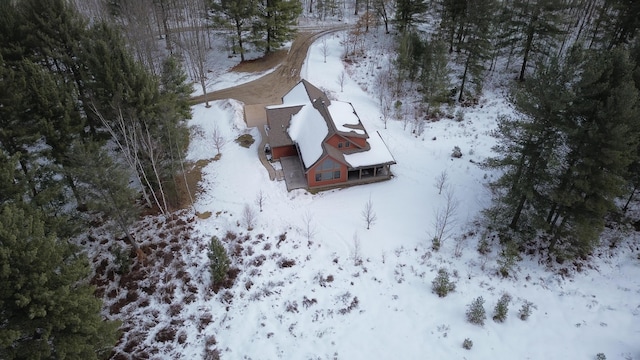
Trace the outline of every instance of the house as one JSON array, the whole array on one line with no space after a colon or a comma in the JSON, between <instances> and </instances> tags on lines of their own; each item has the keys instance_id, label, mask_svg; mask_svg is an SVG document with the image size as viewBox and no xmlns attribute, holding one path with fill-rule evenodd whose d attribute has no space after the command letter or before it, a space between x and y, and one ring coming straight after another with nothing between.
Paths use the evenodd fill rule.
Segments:
<instances>
[{"instance_id":1,"label":"house","mask_svg":"<svg viewBox=\"0 0 640 360\"><path fill-rule=\"evenodd\" d=\"M391 178L390 167L395 161L379 133L368 134L351 103L329 100L326 94L306 80L302 80L282 97L282 104L266 106L268 137L272 159L281 161L286 180L288 171L293 174L294 170L286 169L284 159L291 160L286 164L299 164L309 189L381 181Z\"/></svg>"}]
</instances>

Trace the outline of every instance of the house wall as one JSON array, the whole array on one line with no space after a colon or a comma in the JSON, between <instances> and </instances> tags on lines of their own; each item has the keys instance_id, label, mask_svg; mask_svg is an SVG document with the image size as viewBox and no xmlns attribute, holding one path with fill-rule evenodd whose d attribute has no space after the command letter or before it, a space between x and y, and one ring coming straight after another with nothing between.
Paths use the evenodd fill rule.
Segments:
<instances>
[{"instance_id":1,"label":"house wall","mask_svg":"<svg viewBox=\"0 0 640 360\"><path fill-rule=\"evenodd\" d=\"M284 146L273 148L272 149L272 157L274 160L278 159L282 157L292 156L296 156L298 155L296 147L294 145L290 145L288 146Z\"/></svg>"},{"instance_id":2,"label":"house wall","mask_svg":"<svg viewBox=\"0 0 640 360\"><path fill-rule=\"evenodd\" d=\"M348 141L352 143L351 147L353 147L355 143L359 149L366 146L366 139L362 138L343 137L339 135L335 134L325 141L327 142L326 143L332 146L337 149L340 149L338 145L339 143L343 143L343 144ZM345 149L344 147L341 149Z\"/></svg>"},{"instance_id":3,"label":"house wall","mask_svg":"<svg viewBox=\"0 0 640 360\"><path fill-rule=\"evenodd\" d=\"M342 183L346 182L348 177L348 170L346 165L339 163L327 155L326 157L319 161L308 171L307 176L307 180L309 188L315 187L331 185ZM339 164L340 177L335 179L325 180L316 181L316 175L322 173L321 168L323 163L327 158Z\"/></svg>"},{"instance_id":4,"label":"house wall","mask_svg":"<svg viewBox=\"0 0 640 360\"><path fill-rule=\"evenodd\" d=\"M360 147L362 148L366 147L366 139L364 138L362 138L348 137L348 140L356 144Z\"/></svg>"}]
</instances>

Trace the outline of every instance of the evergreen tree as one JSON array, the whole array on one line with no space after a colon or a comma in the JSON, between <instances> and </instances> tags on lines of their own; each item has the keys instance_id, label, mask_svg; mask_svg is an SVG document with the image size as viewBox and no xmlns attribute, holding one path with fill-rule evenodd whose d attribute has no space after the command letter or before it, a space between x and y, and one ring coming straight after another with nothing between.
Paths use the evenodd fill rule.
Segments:
<instances>
[{"instance_id":1,"label":"evergreen tree","mask_svg":"<svg viewBox=\"0 0 640 360\"><path fill-rule=\"evenodd\" d=\"M638 139L640 135L640 113L638 109L639 96L632 77L633 65L630 61L628 52L620 48L613 51L597 52L589 56L574 90L576 97L569 110L570 121L567 125L566 138L567 151L563 163L562 170L557 183L551 194L553 200L546 219L549 231L553 235L550 246L552 253L558 245L570 256L582 256L587 254L597 242L600 233L604 227L604 218L608 211L614 209L614 200L624 193L626 170L637 158Z\"/></svg>"},{"instance_id":2,"label":"evergreen tree","mask_svg":"<svg viewBox=\"0 0 640 360\"><path fill-rule=\"evenodd\" d=\"M291 0L261 0L257 2L257 18L253 25L253 31L254 43L257 47L265 50L265 55L277 49L287 41L293 39L295 32L294 26L298 17L302 11L302 6L299 1Z\"/></svg>"},{"instance_id":3,"label":"evergreen tree","mask_svg":"<svg viewBox=\"0 0 640 360\"><path fill-rule=\"evenodd\" d=\"M490 53L492 46L492 38L494 30L493 20L496 9L496 0L476 0L468 3L463 32L458 47L462 54L461 59L464 68L461 80L460 89L458 100L463 101L466 95L467 89L467 82L472 82L475 86L474 93L479 95L482 85L484 68L484 62L490 57Z\"/></svg>"},{"instance_id":4,"label":"evergreen tree","mask_svg":"<svg viewBox=\"0 0 640 360\"><path fill-rule=\"evenodd\" d=\"M89 265L86 257L76 255L74 250L65 240L57 238L55 234L46 232L41 216L35 211L12 204L3 204L0 211L0 279L1 286L0 297L0 357L4 359L39 358L99 359L108 356L117 339L116 330L119 325L114 322L104 321L100 315L100 301L93 296L93 289L83 282L89 274Z\"/></svg>"},{"instance_id":5,"label":"evergreen tree","mask_svg":"<svg viewBox=\"0 0 640 360\"><path fill-rule=\"evenodd\" d=\"M592 52L585 56L578 52L572 52L566 63L560 66L557 62L539 69L516 97L516 109L526 117L516 120L501 120L499 130L502 138L495 150L502 155L488 161L488 165L506 170L501 178L491 185L499 192L493 214L498 214L497 221L507 223L517 234L530 229L531 237L541 230L548 232L540 246L548 247L550 254L573 257L587 255L597 242L606 214L614 208L614 200L625 193L629 166L638 159L638 140L640 128L638 108L638 93L632 76L633 68L626 51L619 49L610 52ZM506 214L510 219L500 219L499 214Z\"/></svg>"},{"instance_id":6,"label":"evergreen tree","mask_svg":"<svg viewBox=\"0 0 640 360\"><path fill-rule=\"evenodd\" d=\"M241 61L245 61L245 52L244 45L245 41L244 33L250 29L249 25L255 14L256 7L255 0L221 0L218 2L214 2L211 7L217 12L222 15L221 17L233 27L235 31L235 36L238 46L237 46L241 57Z\"/></svg>"},{"instance_id":7,"label":"evergreen tree","mask_svg":"<svg viewBox=\"0 0 640 360\"><path fill-rule=\"evenodd\" d=\"M226 279L228 270L230 265L230 261L228 256L226 250L220 240L214 235L211 240L209 249L208 256L210 260L210 268L212 279L212 284L215 286L219 286Z\"/></svg>"},{"instance_id":8,"label":"evergreen tree","mask_svg":"<svg viewBox=\"0 0 640 360\"><path fill-rule=\"evenodd\" d=\"M400 35L400 41L395 62L397 66L398 78L403 81L406 80L413 82L417 79L420 70L422 59L425 49L423 42L418 33L412 31L408 31Z\"/></svg>"},{"instance_id":9,"label":"evergreen tree","mask_svg":"<svg viewBox=\"0 0 640 360\"><path fill-rule=\"evenodd\" d=\"M127 238L134 250L138 248L136 241L131 236L130 227L137 218L139 212L135 201L136 192L128 186L129 174L103 150L95 143L86 143L74 142L70 162L73 167L69 174L81 184L80 190L88 201L87 205L89 210L98 212L113 220L121 234Z\"/></svg>"},{"instance_id":10,"label":"evergreen tree","mask_svg":"<svg viewBox=\"0 0 640 360\"><path fill-rule=\"evenodd\" d=\"M521 231L539 227L544 220L544 212L550 202L548 192L556 175L554 166L561 161L559 149L563 141L562 132L564 127L567 104L573 101L573 95L569 85L575 74L571 69L571 64L564 65L557 59L553 59L548 65L539 67L531 79L515 90L512 99L519 115L512 117L502 116L498 118L498 127L495 133L498 138L498 143L493 149L497 156L487 160L485 165L503 170L503 174L499 179L491 184L496 200L492 213L497 227Z\"/></svg>"},{"instance_id":11,"label":"evergreen tree","mask_svg":"<svg viewBox=\"0 0 640 360\"><path fill-rule=\"evenodd\" d=\"M441 22L440 27L445 33L449 46L449 51L450 53L454 51L454 43L456 38L459 45L464 33L464 32L468 10L467 9L469 0L440 0L440 16Z\"/></svg>"},{"instance_id":12,"label":"evergreen tree","mask_svg":"<svg viewBox=\"0 0 640 360\"><path fill-rule=\"evenodd\" d=\"M423 95L423 99L428 105L427 112L433 107L438 109L440 104L448 100L448 93L450 89L449 71L447 63L446 50L444 42L437 40L425 40L424 45L425 49L422 56L421 73L419 79L422 86Z\"/></svg>"},{"instance_id":13,"label":"evergreen tree","mask_svg":"<svg viewBox=\"0 0 640 360\"><path fill-rule=\"evenodd\" d=\"M513 0L502 4L502 11L504 15L499 27L500 46L510 47L509 53L519 55L522 60L518 80L523 81L531 60L538 56L547 55L555 45L558 36L562 34L563 30L566 3L559 0Z\"/></svg>"},{"instance_id":14,"label":"evergreen tree","mask_svg":"<svg viewBox=\"0 0 640 360\"><path fill-rule=\"evenodd\" d=\"M395 20L398 29L400 33L405 33L406 30L412 27L418 21L416 17L423 15L427 11L428 7L426 0L397 0L396 3Z\"/></svg>"},{"instance_id":15,"label":"evergreen tree","mask_svg":"<svg viewBox=\"0 0 640 360\"><path fill-rule=\"evenodd\" d=\"M159 104L168 104L175 108L169 112L176 116L177 122L191 118L191 113L190 98L192 91L192 87L187 81L187 77L178 59L174 56L169 56L163 63L160 79L160 95L164 98ZM160 111L160 113L166 113L166 111Z\"/></svg>"},{"instance_id":16,"label":"evergreen tree","mask_svg":"<svg viewBox=\"0 0 640 360\"><path fill-rule=\"evenodd\" d=\"M629 44L635 36L640 26L640 3L633 0L605 0L596 2L594 11L598 14L591 27L589 48L604 48L611 49L619 45Z\"/></svg>"}]
</instances>

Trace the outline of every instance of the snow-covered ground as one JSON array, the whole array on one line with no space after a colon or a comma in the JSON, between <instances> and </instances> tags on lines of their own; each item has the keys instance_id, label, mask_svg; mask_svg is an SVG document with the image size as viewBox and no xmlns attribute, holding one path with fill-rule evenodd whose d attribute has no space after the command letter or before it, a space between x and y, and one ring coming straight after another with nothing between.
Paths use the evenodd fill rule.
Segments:
<instances>
[{"instance_id":1,"label":"snow-covered ground","mask_svg":"<svg viewBox=\"0 0 640 360\"><path fill-rule=\"evenodd\" d=\"M609 359L640 359L640 262L637 249L629 246L638 234L629 232L614 251L604 251L580 272L570 271L570 276L560 276L558 269L547 269L532 257L517 263L515 276L504 280L496 274L497 246L486 257L475 251L480 235L474 223L490 198L484 186L492 176L476 165L491 153L496 115L511 111L501 93L487 90L478 107L467 108L463 122L447 119L427 124L423 134L416 135L402 121L390 120L384 128L375 94L362 90L374 88L368 59L350 65L343 92L337 80L342 70L340 34L327 36L329 55L325 64L319 41L311 48L302 76L337 99L352 103L370 134L378 130L398 163L391 168L395 178L385 182L311 194L299 189L288 193L283 182L272 182L257 156L260 133L243 125L241 103L218 100L210 109L197 104L190 125L200 129L190 142L189 160L210 159L216 154L210 137L216 124L227 140L220 159L206 165L194 210L210 216L195 217L186 210L183 216L193 235L172 243L177 253L163 265L156 265L159 289L177 285L172 298L162 297L163 291L152 292L145 304L123 308L129 323L144 327L129 354L150 349L150 357L172 359L216 358L205 349L218 349L221 359L594 359L601 352ZM232 288L215 293L211 290L206 251L212 235L224 240L240 272ZM459 203L454 230L438 252L431 250L434 214L446 204L445 190L440 195L434 180L445 170L448 175L447 184ZM456 291L441 299L431 291L431 281L441 267L448 269L457 285ZM467 305L478 296L484 297L487 319L484 326L472 325L465 320ZM504 292L513 298L504 324L491 320L495 304ZM184 286L178 276L164 277L178 258L190 281ZM370 198L377 218L368 231L362 213ZM250 149L240 147L232 140L246 131L257 140ZM518 319L518 310L526 300L536 305L528 321ZM255 215L255 226L248 232L243 214L248 207ZM454 146L459 146L464 156L458 159L450 157ZM471 351L461 348L466 337L474 341ZM263 212L259 210L256 200L261 192L264 196ZM178 332L174 337L160 331L170 326ZM118 348L124 354L128 337ZM147 239L147 246L157 239Z\"/></svg>"}]
</instances>

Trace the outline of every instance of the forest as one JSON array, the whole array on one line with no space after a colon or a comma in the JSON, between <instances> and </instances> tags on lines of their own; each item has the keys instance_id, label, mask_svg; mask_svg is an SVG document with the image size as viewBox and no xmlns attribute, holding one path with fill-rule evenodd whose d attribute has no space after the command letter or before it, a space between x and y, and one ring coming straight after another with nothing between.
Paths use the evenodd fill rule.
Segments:
<instances>
[{"instance_id":1,"label":"forest","mask_svg":"<svg viewBox=\"0 0 640 360\"><path fill-rule=\"evenodd\" d=\"M587 259L599 242L600 233L608 223L637 221L626 215L634 206L640 182L640 43L636 35L640 22L640 3L632 0L142 0L0 0L0 308L0 359L53 358L81 359L108 358L118 338L118 321L105 321L89 280L93 270L81 246L73 240L89 228L108 225L114 237L125 239L135 257L138 245L129 228L145 213L168 217L175 211L192 205L194 190L188 187L185 154L189 141L190 97L195 86L207 94L207 59L212 37L224 37L227 47L223 50L245 62L247 53L270 55L295 37L297 21L301 16L322 21L340 21L352 15L358 19L345 38L345 57L358 57L365 45L363 34L372 30L397 39L393 67L377 69L381 115L385 118L411 117L424 121L442 118L446 107L476 107L487 75L509 69L518 69L508 93L517 115L498 118L496 154L481 165L504 174L487 184L494 198L484 213L486 236L498 238L506 264L523 252L537 253L548 260ZM406 96L418 96L422 103L409 114L401 104Z\"/></svg>"}]
</instances>

